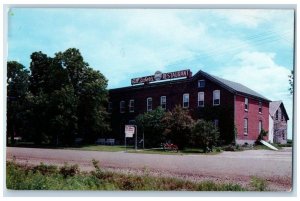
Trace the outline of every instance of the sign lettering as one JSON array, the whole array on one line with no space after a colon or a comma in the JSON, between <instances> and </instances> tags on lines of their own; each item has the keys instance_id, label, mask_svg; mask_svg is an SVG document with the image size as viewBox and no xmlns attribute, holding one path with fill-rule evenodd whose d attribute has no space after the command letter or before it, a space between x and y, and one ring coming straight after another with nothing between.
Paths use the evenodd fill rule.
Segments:
<instances>
[{"instance_id":1,"label":"sign lettering","mask_svg":"<svg viewBox=\"0 0 300 201\"><path fill-rule=\"evenodd\" d=\"M187 70L175 71L177 72L162 73L159 71L156 72L155 75L148 76L136 78L131 79L131 83L132 85L144 83L148 83L161 80L172 79L185 77L189 77L191 76L191 72L188 68Z\"/></svg>"}]
</instances>

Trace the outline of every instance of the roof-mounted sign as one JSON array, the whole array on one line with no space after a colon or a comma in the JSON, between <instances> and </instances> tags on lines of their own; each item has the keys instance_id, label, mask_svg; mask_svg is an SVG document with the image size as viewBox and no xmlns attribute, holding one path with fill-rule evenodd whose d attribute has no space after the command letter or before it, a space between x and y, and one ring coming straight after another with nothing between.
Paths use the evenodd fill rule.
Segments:
<instances>
[{"instance_id":1,"label":"roof-mounted sign","mask_svg":"<svg viewBox=\"0 0 300 201\"><path fill-rule=\"evenodd\" d=\"M192 76L192 74L190 70L188 68L187 70L175 71L176 72L163 73L159 71L156 71L154 75L147 76L143 77L135 78L131 79L131 83L132 85L144 83L148 83L156 81L171 79L186 77L187 78Z\"/></svg>"}]
</instances>

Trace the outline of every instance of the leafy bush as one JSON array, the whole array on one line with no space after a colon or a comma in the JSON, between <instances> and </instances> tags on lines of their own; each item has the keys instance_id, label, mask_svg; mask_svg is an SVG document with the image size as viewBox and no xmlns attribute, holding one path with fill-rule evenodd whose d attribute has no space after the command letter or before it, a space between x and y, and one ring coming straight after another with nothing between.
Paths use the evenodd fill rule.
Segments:
<instances>
[{"instance_id":1,"label":"leafy bush","mask_svg":"<svg viewBox=\"0 0 300 201\"><path fill-rule=\"evenodd\" d=\"M191 138L194 144L194 145L199 146L206 152L210 150L211 152L212 150L213 145L215 145L219 137L219 132L217 128L215 128L214 124L211 122L203 120L198 120L194 126L192 130L192 134Z\"/></svg>"},{"instance_id":2,"label":"leafy bush","mask_svg":"<svg viewBox=\"0 0 300 201\"><path fill-rule=\"evenodd\" d=\"M48 174L52 174L56 172L57 172L57 166L51 165L45 165L44 163L40 163L40 165L36 166L33 168L33 172L37 172L37 171L44 175Z\"/></svg>"},{"instance_id":3,"label":"leafy bush","mask_svg":"<svg viewBox=\"0 0 300 201\"><path fill-rule=\"evenodd\" d=\"M79 168L77 164L69 166L66 162L63 167L60 168L59 173L63 175L64 177L65 178L69 176L71 176L71 177L80 172Z\"/></svg>"},{"instance_id":4,"label":"leafy bush","mask_svg":"<svg viewBox=\"0 0 300 201\"><path fill-rule=\"evenodd\" d=\"M266 191L267 189L267 182L263 179L256 177L252 177L251 180L250 184L254 189L256 191Z\"/></svg>"}]
</instances>

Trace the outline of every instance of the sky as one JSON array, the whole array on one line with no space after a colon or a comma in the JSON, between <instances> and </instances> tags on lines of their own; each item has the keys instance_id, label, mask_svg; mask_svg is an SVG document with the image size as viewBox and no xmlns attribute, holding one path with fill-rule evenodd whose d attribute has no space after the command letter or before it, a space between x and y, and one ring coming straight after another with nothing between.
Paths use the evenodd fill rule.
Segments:
<instances>
[{"instance_id":1,"label":"sky","mask_svg":"<svg viewBox=\"0 0 300 201\"><path fill-rule=\"evenodd\" d=\"M16 60L28 68L30 64L30 56L33 52L41 51L51 57L56 53L73 47L79 49L85 60L92 67L100 71L108 80L108 88L116 88L130 85L131 78L149 75L153 75L155 71L170 72L189 68L195 74L200 70L233 81L238 82L256 91L271 100L282 100L290 118L288 129L288 138L292 138L292 97L288 92L289 85L288 76L293 68L294 30L294 11L287 9L160 9L109 9L69 8L11 8L8 14L8 60Z\"/></svg>"}]
</instances>

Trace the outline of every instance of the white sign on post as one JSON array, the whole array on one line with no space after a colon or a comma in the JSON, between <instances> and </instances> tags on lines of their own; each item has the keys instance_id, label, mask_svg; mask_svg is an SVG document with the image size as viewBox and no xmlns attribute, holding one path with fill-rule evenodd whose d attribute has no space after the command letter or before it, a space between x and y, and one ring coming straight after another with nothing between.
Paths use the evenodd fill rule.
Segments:
<instances>
[{"instance_id":1,"label":"white sign on post","mask_svg":"<svg viewBox=\"0 0 300 201\"><path fill-rule=\"evenodd\" d=\"M125 125L125 137L131 138L131 136L132 138L135 131L135 127L132 125Z\"/></svg>"}]
</instances>

